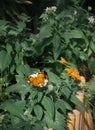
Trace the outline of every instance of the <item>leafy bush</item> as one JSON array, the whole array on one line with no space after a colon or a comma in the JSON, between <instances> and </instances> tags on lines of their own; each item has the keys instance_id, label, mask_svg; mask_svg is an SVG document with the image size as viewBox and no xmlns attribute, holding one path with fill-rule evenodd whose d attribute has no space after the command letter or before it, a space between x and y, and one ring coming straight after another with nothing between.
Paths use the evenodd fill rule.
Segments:
<instances>
[{"instance_id":1,"label":"leafy bush","mask_svg":"<svg viewBox=\"0 0 95 130\"><path fill-rule=\"evenodd\" d=\"M92 109L93 118L95 121L95 102L94 104L95 98L95 76L94 76L89 80L91 81L87 82L85 88L84 87L85 93L85 98L87 103L89 103Z\"/></svg>"},{"instance_id":2,"label":"leafy bush","mask_svg":"<svg viewBox=\"0 0 95 130\"><path fill-rule=\"evenodd\" d=\"M18 16L19 20L16 25L4 20L0 20L0 40L1 44L0 49L0 75L1 73L0 82L0 103L1 101L0 110L0 128L6 130L28 130L32 129L33 130L38 130L36 129L42 130L44 126L51 128L55 130L66 130L67 128L66 122L67 116L67 112L72 110L74 105L76 104L80 106L85 110L85 107L75 96L76 91L80 89L78 86L79 80L71 77L65 70L65 65L60 62L60 57L64 57L73 64L73 63L79 67L81 65L80 71L86 72L86 67L90 66L89 61L93 57L94 51L94 27L92 21L88 21L89 13L84 10L80 8L74 8L64 9L63 12L57 14L55 6L50 8L47 8L45 12L41 15L41 25L37 34L32 34L31 31L27 27L27 22L30 22L30 18L24 14ZM39 72L40 69L44 69L48 75L48 83L45 87L39 88L41 87L36 87L28 83L26 77L27 76L34 73ZM90 72L94 73L94 70L90 69ZM84 17L80 17L82 14ZM88 24L88 26L85 25Z\"/></svg>"},{"instance_id":3,"label":"leafy bush","mask_svg":"<svg viewBox=\"0 0 95 130\"><path fill-rule=\"evenodd\" d=\"M69 9L65 9L60 13L48 14L49 11L47 9L46 11L41 17L43 20L42 25L40 29L39 38L41 41L42 42L38 44L43 44L44 48L51 50L52 54L48 54L45 52L44 51L44 55L48 55L49 57L53 57L53 59L51 58L49 59L56 60L58 57L63 56L64 56L72 62L77 65L80 70L80 71L87 79L90 78L91 75L95 73L94 66L95 59L94 56L95 52L94 40L94 24L95 20L94 16L85 10L80 7L69 7ZM38 49L39 52L43 51L42 47L41 49ZM46 43L46 42L48 42L47 46ZM86 74L90 73L89 74L89 75ZM48 50L47 52L49 52Z\"/></svg>"},{"instance_id":4,"label":"leafy bush","mask_svg":"<svg viewBox=\"0 0 95 130\"><path fill-rule=\"evenodd\" d=\"M14 20L12 21L17 22L17 15L21 13L22 12L28 13L27 12L25 9L25 5L28 5L26 4L31 5L32 3L32 2L28 0L13 0L15 1L9 0L3 0L5 1L1 0L0 9L0 18L7 19L11 20L10 21Z\"/></svg>"}]
</instances>

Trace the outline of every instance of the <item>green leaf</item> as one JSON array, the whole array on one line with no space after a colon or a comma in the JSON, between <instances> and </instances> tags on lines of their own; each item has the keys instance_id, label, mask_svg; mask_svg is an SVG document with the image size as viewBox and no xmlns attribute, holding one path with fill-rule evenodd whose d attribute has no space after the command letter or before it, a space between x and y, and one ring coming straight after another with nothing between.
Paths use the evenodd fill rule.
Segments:
<instances>
[{"instance_id":1,"label":"green leaf","mask_svg":"<svg viewBox=\"0 0 95 130\"><path fill-rule=\"evenodd\" d=\"M55 106L56 110L60 109L65 115L66 113L66 109L64 105L64 102L60 99L55 102Z\"/></svg>"},{"instance_id":2,"label":"green leaf","mask_svg":"<svg viewBox=\"0 0 95 130\"><path fill-rule=\"evenodd\" d=\"M29 22L31 20L29 16L24 13L20 13L22 14L18 15L19 20L23 22L24 23ZM23 1L19 0L19 2L26 2L26 0Z\"/></svg>"},{"instance_id":3,"label":"green leaf","mask_svg":"<svg viewBox=\"0 0 95 130\"><path fill-rule=\"evenodd\" d=\"M32 127L32 130L43 130L42 126L40 125L42 124L35 123L35 126Z\"/></svg>"},{"instance_id":4,"label":"green leaf","mask_svg":"<svg viewBox=\"0 0 95 130\"><path fill-rule=\"evenodd\" d=\"M62 48L63 47L59 45L61 44L60 41L60 37L58 35L54 35L52 42L53 42L53 55L55 60L58 58L61 52Z\"/></svg>"},{"instance_id":5,"label":"green leaf","mask_svg":"<svg viewBox=\"0 0 95 130\"><path fill-rule=\"evenodd\" d=\"M95 73L95 58L93 57L91 57L88 62L88 63L91 73Z\"/></svg>"},{"instance_id":6,"label":"green leaf","mask_svg":"<svg viewBox=\"0 0 95 130\"><path fill-rule=\"evenodd\" d=\"M10 54L3 50L1 51L0 52L0 70L3 71L7 68L8 68L11 62L12 58Z\"/></svg>"},{"instance_id":7,"label":"green leaf","mask_svg":"<svg viewBox=\"0 0 95 130\"><path fill-rule=\"evenodd\" d=\"M20 33L21 32L25 29L26 25L24 22L19 21L17 26L18 30L16 30Z\"/></svg>"},{"instance_id":8,"label":"green leaf","mask_svg":"<svg viewBox=\"0 0 95 130\"><path fill-rule=\"evenodd\" d=\"M8 43L6 46L7 52L10 54L12 51L12 46Z\"/></svg>"},{"instance_id":9,"label":"green leaf","mask_svg":"<svg viewBox=\"0 0 95 130\"><path fill-rule=\"evenodd\" d=\"M70 89L66 86L64 87L62 87L61 92L63 92L66 97L69 98L71 94L71 93Z\"/></svg>"},{"instance_id":10,"label":"green leaf","mask_svg":"<svg viewBox=\"0 0 95 130\"><path fill-rule=\"evenodd\" d=\"M15 49L18 55L19 53L20 52L22 48L21 49L21 45L17 40L15 44Z\"/></svg>"},{"instance_id":11,"label":"green leaf","mask_svg":"<svg viewBox=\"0 0 95 130\"><path fill-rule=\"evenodd\" d=\"M47 69L46 70L47 74L48 72L49 81L57 85L61 85L61 80L59 76L58 76L54 73Z\"/></svg>"},{"instance_id":12,"label":"green leaf","mask_svg":"<svg viewBox=\"0 0 95 130\"><path fill-rule=\"evenodd\" d=\"M54 119L54 113L55 115L54 111L55 112L54 108L54 104L52 100L48 97L45 96L42 101L42 104L45 109L52 120L53 117Z\"/></svg>"},{"instance_id":13,"label":"green leaf","mask_svg":"<svg viewBox=\"0 0 95 130\"><path fill-rule=\"evenodd\" d=\"M1 35L6 36L7 32L8 25L8 21L4 20L0 20L0 36L3 36Z\"/></svg>"},{"instance_id":14,"label":"green leaf","mask_svg":"<svg viewBox=\"0 0 95 130\"><path fill-rule=\"evenodd\" d=\"M93 106L93 117L95 120L95 106Z\"/></svg>"},{"instance_id":15,"label":"green leaf","mask_svg":"<svg viewBox=\"0 0 95 130\"><path fill-rule=\"evenodd\" d=\"M31 74L32 73L32 69L27 65L29 64L26 64L22 65L24 64L18 66L17 65L16 70L19 75L23 75L26 76Z\"/></svg>"},{"instance_id":16,"label":"green leaf","mask_svg":"<svg viewBox=\"0 0 95 130\"><path fill-rule=\"evenodd\" d=\"M95 77L94 76L88 81L90 82L87 82L85 88L86 92L86 96L90 102L91 100L94 101L95 93Z\"/></svg>"},{"instance_id":17,"label":"green leaf","mask_svg":"<svg viewBox=\"0 0 95 130\"><path fill-rule=\"evenodd\" d=\"M60 99L56 101L55 104L55 108L57 109L61 109L61 110L65 115L68 109L69 110L71 111L72 110L71 106L66 102L62 100L64 99Z\"/></svg>"},{"instance_id":18,"label":"green leaf","mask_svg":"<svg viewBox=\"0 0 95 130\"><path fill-rule=\"evenodd\" d=\"M17 36L18 34L18 32L14 30L11 30L7 33L10 35Z\"/></svg>"},{"instance_id":19,"label":"green leaf","mask_svg":"<svg viewBox=\"0 0 95 130\"><path fill-rule=\"evenodd\" d=\"M90 47L95 54L95 43L93 42L91 42L90 45Z\"/></svg>"},{"instance_id":20,"label":"green leaf","mask_svg":"<svg viewBox=\"0 0 95 130\"><path fill-rule=\"evenodd\" d=\"M23 124L25 125L24 119L23 121L21 118L20 118L16 116L11 114L11 123L13 124L10 126L14 128L11 130L15 129L14 130L17 128L21 129L21 126L22 128ZM19 129L17 129L17 130L18 130Z\"/></svg>"},{"instance_id":21,"label":"green leaf","mask_svg":"<svg viewBox=\"0 0 95 130\"><path fill-rule=\"evenodd\" d=\"M0 107L2 109L6 111L10 112L10 114L14 115L20 118L24 118L24 114L23 116L24 112L23 112L25 105L25 101L24 100L22 101L15 101L9 100L4 102L3 102Z\"/></svg>"},{"instance_id":22,"label":"green leaf","mask_svg":"<svg viewBox=\"0 0 95 130\"><path fill-rule=\"evenodd\" d=\"M85 106L75 95L71 95L70 101L79 106L84 110L87 111L86 107Z\"/></svg>"},{"instance_id":23,"label":"green leaf","mask_svg":"<svg viewBox=\"0 0 95 130\"><path fill-rule=\"evenodd\" d=\"M23 101L24 99L26 94L30 91L30 87L28 85L26 80L26 84L24 83L25 84L18 83L14 85L10 86L6 89L6 92L17 92L21 94L21 97Z\"/></svg>"},{"instance_id":24,"label":"green leaf","mask_svg":"<svg viewBox=\"0 0 95 130\"><path fill-rule=\"evenodd\" d=\"M69 41L70 43L70 39L75 38L81 39L79 38L85 39L83 32L81 30L75 29L76 30L72 30L69 32L65 32L63 35L63 36L68 44Z\"/></svg>"},{"instance_id":25,"label":"green leaf","mask_svg":"<svg viewBox=\"0 0 95 130\"><path fill-rule=\"evenodd\" d=\"M48 113L47 111L43 112L46 113L44 115L44 119L43 119L45 123L45 127L46 126L49 128L54 128L54 120L52 119L51 118Z\"/></svg>"},{"instance_id":26,"label":"green leaf","mask_svg":"<svg viewBox=\"0 0 95 130\"><path fill-rule=\"evenodd\" d=\"M25 89L25 88L29 89L27 86L27 85L19 83L12 85L6 88L6 91L9 92L19 92Z\"/></svg>"},{"instance_id":27,"label":"green leaf","mask_svg":"<svg viewBox=\"0 0 95 130\"><path fill-rule=\"evenodd\" d=\"M40 102L43 96L43 92L38 92L38 97L37 101Z\"/></svg>"},{"instance_id":28,"label":"green leaf","mask_svg":"<svg viewBox=\"0 0 95 130\"><path fill-rule=\"evenodd\" d=\"M70 37L73 38L84 38L84 35L82 31L77 29L73 30L72 29Z\"/></svg>"},{"instance_id":29,"label":"green leaf","mask_svg":"<svg viewBox=\"0 0 95 130\"><path fill-rule=\"evenodd\" d=\"M51 36L51 27L48 23L47 25L43 26L40 28L39 39L41 40L45 38L47 38Z\"/></svg>"},{"instance_id":30,"label":"green leaf","mask_svg":"<svg viewBox=\"0 0 95 130\"><path fill-rule=\"evenodd\" d=\"M66 122L64 115L63 116L60 112L56 111L56 113L54 125L54 129L57 130L66 130L67 129Z\"/></svg>"},{"instance_id":31,"label":"green leaf","mask_svg":"<svg viewBox=\"0 0 95 130\"><path fill-rule=\"evenodd\" d=\"M6 26L8 23L8 21L1 19L0 20L0 27L2 27L2 28L6 27Z\"/></svg>"},{"instance_id":32,"label":"green leaf","mask_svg":"<svg viewBox=\"0 0 95 130\"><path fill-rule=\"evenodd\" d=\"M63 103L64 101L64 107L65 105L66 109L72 111L72 108L69 103L64 100Z\"/></svg>"},{"instance_id":33,"label":"green leaf","mask_svg":"<svg viewBox=\"0 0 95 130\"><path fill-rule=\"evenodd\" d=\"M42 54L47 46L48 49L52 43L51 42L51 37L47 38L44 40L40 42L40 39L36 45L35 43L35 47L36 51L35 50L36 53L38 56ZM38 53L39 54L37 54L37 53Z\"/></svg>"},{"instance_id":34,"label":"green leaf","mask_svg":"<svg viewBox=\"0 0 95 130\"><path fill-rule=\"evenodd\" d=\"M36 99L38 104L38 101L37 96L38 92L36 88L32 88L30 91L30 94L29 99L32 100ZM36 98L35 99L35 97L36 97Z\"/></svg>"},{"instance_id":35,"label":"green leaf","mask_svg":"<svg viewBox=\"0 0 95 130\"><path fill-rule=\"evenodd\" d=\"M36 116L38 120L42 120L41 119L43 115L43 110L41 106L39 105L35 105L34 107L34 111Z\"/></svg>"}]
</instances>

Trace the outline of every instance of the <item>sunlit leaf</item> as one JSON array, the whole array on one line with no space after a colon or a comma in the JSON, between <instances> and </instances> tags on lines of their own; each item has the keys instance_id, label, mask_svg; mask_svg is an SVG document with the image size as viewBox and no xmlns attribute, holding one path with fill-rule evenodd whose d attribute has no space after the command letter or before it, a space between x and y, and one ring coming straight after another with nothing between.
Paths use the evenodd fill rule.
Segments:
<instances>
[{"instance_id":1,"label":"sunlit leaf","mask_svg":"<svg viewBox=\"0 0 95 130\"><path fill-rule=\"evenodd\" d=\"M40 120L42 118L43 114L43 110L41 106L39 105L35 105L34 108L35 115L36 115L38 120Z\"/></svg>"},{"instance_id":2,"label":"sunlit leaf","mask_svg":"<svg viewBox=\"0 0 95 130\"><path fill-rule=\"evenodd\" d=\"M42 101L42 104L45 109L51 118L51 120L54 116L54 112L55 112L54 108L54 104L52 100L48 97L45 96Z\"/></svg>"}]
</instances>

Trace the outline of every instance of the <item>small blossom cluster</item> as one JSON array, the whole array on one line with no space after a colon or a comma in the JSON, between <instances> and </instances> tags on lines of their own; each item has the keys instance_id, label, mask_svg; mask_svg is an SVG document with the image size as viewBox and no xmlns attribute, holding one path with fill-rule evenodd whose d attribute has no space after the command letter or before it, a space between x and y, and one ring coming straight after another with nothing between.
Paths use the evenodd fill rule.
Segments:
<instances>
[{"instance_id":1,"label":"small blossom cluster","mask_svg":"<svg viewBox=\"0 0 95 130\"><path fill-rule=\"evenodd\" d=\"M94 16L89 16L88 18L87 16L88 23L94 25L95 24L95 20ZM75 9L73 13L75 16L78 15L78 11L76 10ZM92 10L92 7L89 6L88 9L88 11Z\"/></svg>"},{"instance_id":2,"label":"small blossom cluster","mask_svg":"<svg viewBox=\"0 0 95 130\"><path fill-rule=\"evenodd\" d=\"M93 16L89 16L88 19L89 24L94 24L95 22L95 20Z\"/></svg>"},{"instance_id":3,"label":"small blossom cluster","mask_svg":"<svg viewBox=\"0 0 95 130\"><path fill-rule=\"evenodd\" d=\"M56 6L51 6L53 7L47 7L45 10L47 14L54 14L56 12L57 8Z\"/></svg>"}]
</instances>

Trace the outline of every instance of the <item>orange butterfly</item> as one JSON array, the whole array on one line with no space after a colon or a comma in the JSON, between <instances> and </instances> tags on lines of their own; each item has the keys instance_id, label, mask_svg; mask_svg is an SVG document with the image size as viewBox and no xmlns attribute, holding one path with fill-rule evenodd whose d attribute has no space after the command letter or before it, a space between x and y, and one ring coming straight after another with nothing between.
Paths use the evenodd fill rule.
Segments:
<instances>
[{"instance_id":1,"label":"orange butterfly","mask_svg":"<svg viewBox=\"0 0 95 130\"><path fill-rule=\"evenodd\" d=\"M68 60L67 62L62 56L60 59L61 64L62 63L65 64L69 64Z\"/></svg>"},{"instance_id":2,"label":"orange butterfly","mask_svg":"<svg viewBox=\"0 0 95 130\"><path fill-rule=\"evenodd\" d=\"M79 74L78 70L75 68L71 68L67 67L69 68L65 68L65 71L69 72L67 73L69 74L73 77L79 80L81 80L81 76Z\"/></svg>"},{"instance_id":3,"label":"orange butterfly","mask_svg":"<svg viewBox=\"0 0 95 130\"><path fill-rule=\"evenodd\" d=\"M35 86L40 87L46 86L47 82L48 82L48 78L46 72L43 70L41 70L41 71L35 74L34 74L27 76L27 80Z\"/></svg>"}]
</instances>

